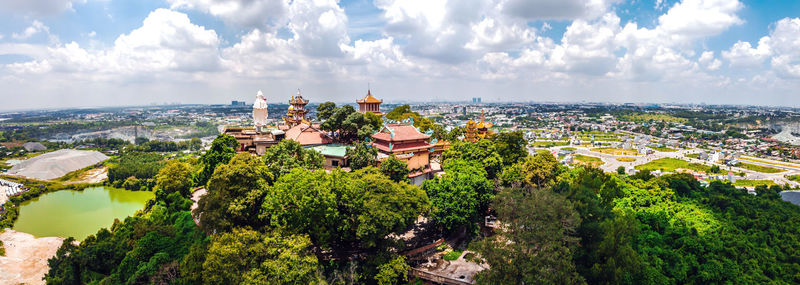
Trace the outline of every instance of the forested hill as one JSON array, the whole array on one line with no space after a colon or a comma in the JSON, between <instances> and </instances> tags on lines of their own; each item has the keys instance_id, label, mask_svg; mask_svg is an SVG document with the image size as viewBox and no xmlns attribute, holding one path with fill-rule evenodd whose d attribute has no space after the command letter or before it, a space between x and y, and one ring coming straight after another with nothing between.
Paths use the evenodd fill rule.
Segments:
<instances>
[{"instance_id":1,"label":"forested hill","mask_svg":"<svg viewBox=\"0 0 800 285\"><path fill-rule=\"evenodd\" d=\"M421 188L406 182L403 162L392 160L378 168L367 164L352 172L321 170L322 156L288 140L270 148L263 157L235 153L236 140L220 135L201 159L144 160L140 162L157 164L158 174L140 186L156 192L156 198L142 212L99 232L76 246L67 239L50 264L46 280L50 284L408 284L410 265L402 253L406 248L391 237L406 231L420 215L427 217L441 237L467 231L466 249L479 253L471 260L488 263L490 269L480 272L475 279L481 284L711 284L800 283L800 208L780 199L778 187L758 187L756 196L717 181L704 188L690 175L651 176L647 171L631 176L608 174L593 168L565 168L548 153L528 156L521 133L502 133L475 143L456 143L442 155L446 175L425 182ZM194 213L190 212L189 188L204 185L208 191ZM481 225L486 214L495 215L502 226L489 236ZM352 155L374 155L361 145ZM130 160L147 157L130 152ZM199 219L201 227L197 227L192 218Z\"/></svg>"}]
</instances>

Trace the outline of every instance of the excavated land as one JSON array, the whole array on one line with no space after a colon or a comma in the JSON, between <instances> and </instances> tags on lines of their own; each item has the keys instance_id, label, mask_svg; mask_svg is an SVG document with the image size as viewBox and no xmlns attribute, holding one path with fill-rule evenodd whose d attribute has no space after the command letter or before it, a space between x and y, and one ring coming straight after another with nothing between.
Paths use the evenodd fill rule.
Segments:
<instances>
[{"instance_id":1,"label":"excavated land","mask_svg":"<svg viewBox=\"0 0 800 285\"><path fill-rule=\"evenodd\" d=\"M6 252L6 256L0 256L0 284L42 284L46 283L42 279L49 269L48 263L48 259L54 256L61 245L64 239L59 237L50 237L36 238L32 235L26 233L13 231L15 230L7 229L0 233L0 237Z\"/></svg>"},{"instance_id":2,"label":"excavated land","mask_svg":"<svg viewBox=\"0 0 800 285\"><path fill-rule=\"evenodd\" d=\"M84 168L98 163L108 159L109 157L97 151L90 151L66 149L56 151L47 153L25 160L8 170L9 174L42 180L49 180L58 178L63 176L70 172Z\"/></svg>"}]
</instances>

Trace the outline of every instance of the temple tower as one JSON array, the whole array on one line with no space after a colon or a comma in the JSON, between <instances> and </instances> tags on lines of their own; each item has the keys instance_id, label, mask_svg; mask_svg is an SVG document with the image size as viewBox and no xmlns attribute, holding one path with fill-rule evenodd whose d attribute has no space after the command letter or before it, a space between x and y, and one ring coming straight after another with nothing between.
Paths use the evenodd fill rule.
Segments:
<instances>
[{"instance_id":1,"label":"temple tower","mask_svg":"<svg viewBox=\"0 0 800 285\"><path fill-rule=\"evenodd\" d=\"M368 88L368 94L363 98L356 101L359 106L359 112L363 114L369 112L373 113L379 116L383 115L380 111L380 105L383 101L376 98L371 95L371 92Z\"/></svg>"},{"instance_id":2,"label":"temple tower","mask_svg":"<svg viewBox=\"0 0 800 285\"><path fill-rule=\"evenodd\" d=\"M305 107L309 101L303 99L299 89L298 88L297 94L289 101L290 107L289 105L287 113L284 119L285 123L291 128L301 123L311 124L306 119L306 115L309 111Z\"/></svg>"}]
</instances>

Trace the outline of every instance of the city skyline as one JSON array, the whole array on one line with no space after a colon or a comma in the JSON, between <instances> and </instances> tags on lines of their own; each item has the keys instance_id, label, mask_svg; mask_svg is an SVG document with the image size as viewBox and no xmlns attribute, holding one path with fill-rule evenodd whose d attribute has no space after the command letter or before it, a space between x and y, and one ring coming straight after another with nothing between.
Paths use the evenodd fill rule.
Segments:
<instances>
[{"instance_id":1,"label":"city skyline","mask_svg":"<svg viewBox=\"0 0 800 285\"><path fill-rule=\"evenodd\" d=\"M6 102L0 110L109 106L147 105L153 102L176 102L184 104L224 104L236 99L251 102L256 91L262 89L270 104L285 103L298 87L316 104L326 101L349 102L366 94L368 84L374 95L389 102L469 101L476 96L486 102L614 102L691 103L799 106L796 90L800 87L800 17L800 2L778 1L698 0L664 1L551 1L486 0L478 1L363 1L203 1L187 0L141 1L46 0L28 1L13 0L0 6L0 84L5 87L0 96Z\"/></svg>"}]
</instances>

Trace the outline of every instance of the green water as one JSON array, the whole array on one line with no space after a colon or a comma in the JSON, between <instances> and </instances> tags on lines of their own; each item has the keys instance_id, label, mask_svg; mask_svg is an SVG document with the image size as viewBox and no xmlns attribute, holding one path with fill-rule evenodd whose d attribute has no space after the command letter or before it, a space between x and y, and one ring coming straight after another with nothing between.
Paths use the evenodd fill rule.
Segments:
<instances>
[{"instance_id":1,"label":"green water","mask_svg":"<svg viewBox=\"0 0 800 285\"><path fill-rule=\"evenodd\" d=\"M37 237L59 236L64 237L74 237L81 241L90 234L94 234L101 228L107 228L111 226L115 218L122 220L126 217L134 214L137 210L142 209L148 200L154 197L153 192L141 191L132 191L100 187L96 187L78 191L66 190L49 193L22 203L20 207L20 213L13 230L29 233Z\"/></svg>"}]
</instances>

